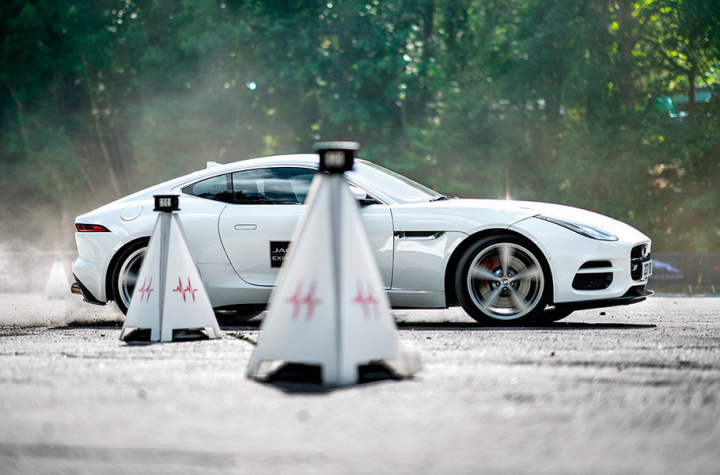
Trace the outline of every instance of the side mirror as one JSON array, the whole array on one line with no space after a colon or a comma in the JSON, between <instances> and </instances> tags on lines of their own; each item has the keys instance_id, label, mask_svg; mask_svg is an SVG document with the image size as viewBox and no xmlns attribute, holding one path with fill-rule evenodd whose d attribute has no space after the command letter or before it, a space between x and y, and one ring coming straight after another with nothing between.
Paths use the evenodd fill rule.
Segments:
<instances>
[{"instance_id":1,"label":"side mirror","mask_svg":"<svg viewBox=\"0 0 720 475\"><path fill-rule=\"evenodd\" d=\"M350 192L360 206L365 206L373 204L377 204L377 200L371 197L363 190L353 185L349 185Z\"/></svg>"}]
</instances>

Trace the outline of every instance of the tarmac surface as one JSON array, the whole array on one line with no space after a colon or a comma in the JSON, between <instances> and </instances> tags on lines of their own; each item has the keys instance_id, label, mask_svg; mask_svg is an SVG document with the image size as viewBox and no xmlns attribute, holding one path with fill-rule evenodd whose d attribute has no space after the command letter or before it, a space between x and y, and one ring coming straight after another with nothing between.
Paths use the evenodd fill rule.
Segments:
<instances>
[{"instance_id":1,"label":"tarmac surface","mask_svg":"<svg viewBox=\"0 0 720 475\"><path fill-rule=\"evenodd\" d=\"M294 390L246 379L245 371L259 334L257 319L245 322L221 314L222 340L129 346L118 340L121 316L114 307L93 307L74 300L48 300L41 295L0 295L0 471L4 474L173 474L177 473L228 474L362 474L647 473L720 473L720 297L654 297L638 305L579 312L556 324L540 328L482 328L461 311L395 311L402 347L419 352L424 368L412 379L383 381L330 391Z\"/></svg>"}]
</instances>

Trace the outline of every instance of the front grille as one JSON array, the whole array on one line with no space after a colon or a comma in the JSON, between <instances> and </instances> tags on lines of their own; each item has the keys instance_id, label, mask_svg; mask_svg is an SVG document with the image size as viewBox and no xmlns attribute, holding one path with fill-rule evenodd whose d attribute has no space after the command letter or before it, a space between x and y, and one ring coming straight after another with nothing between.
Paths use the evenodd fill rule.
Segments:
<instances>
[{"instance_id":1,"label":"front grille","mask_svg":"<svg viewBox=\"0 0 720 475\"><path fill-rule=\"evenodd\" d=\"M631 253L631 259L635 259L644 257L646 253L646 246L644 245L639 245L634 247L633 246Z\"/></svg>"},{"instance_id":2,"label":"front grille","mask_svg":"<svg viewBox=\"0 0 720 475\"><path fill-rule=\"evenodd\" d=\"M632 248L631 253L631 277L634 281L638 281L642 279L643 267L643 262L650 260L650 256L647 252L647 245L639 245Z\"/></svg>"},{"instance_id":3,"label":"front grille","mask_svg":"<svg viewBox=\"0 0 720 475\"><path fill-rule=\"evenodd\" d=\"M582 290L587 291L607 289L611 284L613 280L613 275L610 271L606 273L590 273L576 274L572 284L572 287L576 290Z\"/></svg>"}]
</instances>

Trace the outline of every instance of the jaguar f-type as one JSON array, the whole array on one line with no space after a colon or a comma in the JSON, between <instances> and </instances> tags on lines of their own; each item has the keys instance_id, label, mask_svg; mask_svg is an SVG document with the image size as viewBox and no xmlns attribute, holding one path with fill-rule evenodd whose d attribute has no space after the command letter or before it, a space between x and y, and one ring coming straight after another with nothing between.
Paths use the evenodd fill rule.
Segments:
<instances>
[{"instance_id":1,"label":"jaguar f-type","mask_svg":"<svg viewBox=\"0 0 720 475\"><path fill-rule=\"evenodd\" d=\"M345 175L355 198L391 304L395 308L444 308L461 305L470 317L485 325L520 325L559 320L575 310L636 303L652 293L645 289L652 268L650 238L621 221L582 209L545 203L505 200L452 199L368 161L356 160L354 169ZM179 194L179 214L185 237L214 309L263 308L267 303L291 241L294 229L305 208L305 199L318 168L317 155L286 155L245 160L225 165L209 163L207 168L140 191L77 217L75 237L79 254L73 263L74 291L93 304L113 302L125 313L130 304L157 215L153 210L153 195Z\"/></svg>"}]
</instances>

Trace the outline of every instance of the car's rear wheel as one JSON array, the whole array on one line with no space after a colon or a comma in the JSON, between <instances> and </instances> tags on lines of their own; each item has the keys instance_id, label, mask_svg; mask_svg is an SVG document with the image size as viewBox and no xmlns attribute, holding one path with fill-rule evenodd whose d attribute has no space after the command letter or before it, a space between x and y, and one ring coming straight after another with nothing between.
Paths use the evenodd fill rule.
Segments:
<instances>
[{"instance_id":1,"label":"car's rear wheel","mask_svg":"<svg viewBox=\"0 0 720 475\"><path fill-rule=\"evenodd\" d=\"M135 243L122 250L117 260L112 276L112 293L113 299L120 310L126 315L144 259L146 254L148 243L146 239Z\"/></svg>"},{"instance_id":2,"label":"car's rear wheel","mask_svg":"<svg viewBox=\"0 0 720 475\"><path fill-rule=\"evenodd\" d=\"M482 239L468 248L460 259L455 280L457 294L462 307L473 318L483 325L518 325L534 322L546 307L551 286L549 268L543 254L528 241L512 235L501 234Z\"/></svg>"}]
</instances>

